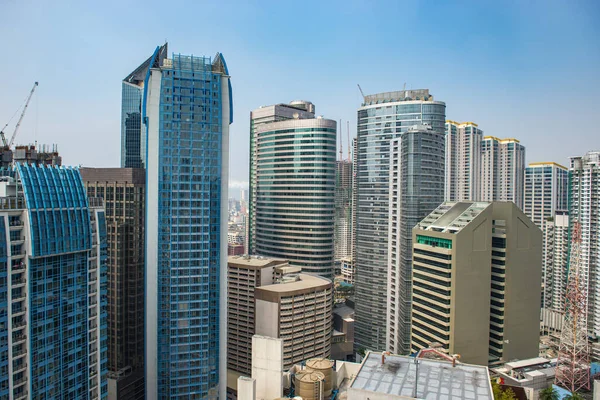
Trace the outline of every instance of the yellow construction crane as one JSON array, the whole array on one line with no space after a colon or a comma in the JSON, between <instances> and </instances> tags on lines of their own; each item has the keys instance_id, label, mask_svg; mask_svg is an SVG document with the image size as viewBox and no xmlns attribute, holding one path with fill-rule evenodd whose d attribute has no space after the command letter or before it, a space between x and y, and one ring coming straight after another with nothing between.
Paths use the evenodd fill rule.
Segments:
<instances>
[{"instance_id":1,"label":"yellow construction crane","mask_svg":"<svg viewBox=\"0 0 600 400\"><path fill-rule=\"evenodd\" d=\"M16 136L30 101L34 93L37 86L38 86L38 82L36 81L27 98L24 106L18 121L16 125L13 133L9 141L7 142L4 131L7 127L9 125L10 121L6 124L0 133L0 137L1 137L4 148L10 148L15 140Z\"/></svg>"}]
</instances>

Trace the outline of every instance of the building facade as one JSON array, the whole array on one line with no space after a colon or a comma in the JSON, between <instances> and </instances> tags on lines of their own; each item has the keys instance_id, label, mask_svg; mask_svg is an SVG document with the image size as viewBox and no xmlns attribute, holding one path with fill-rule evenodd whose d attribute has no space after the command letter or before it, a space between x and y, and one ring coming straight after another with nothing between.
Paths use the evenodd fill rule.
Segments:
<instances>
[{"instance_id":1,"label":"building facade","mask_svg":"<svg viewBox=\"0 0 600 400\"><path fill-rule=\"evenodd\" d=\"M0 316L0 397L14 399L45 398L76 398L103 399L107 397L106 290L106 232L104 210L100 199L88 199L78 170L73 168L36 166L19 164L14 169L2 170L0 185Z\"/></svg>"},{"instance_id":2,"label":"building facade","mask_svg":"<svg viewBox=\"0 0 600 400\"><path fill-rule=\"evenodd\" d=\"M446 201L478 201L481 194L481 144L483 137L483 131L478 128L478 125L472 122L459 122L447 120L445 126L446 133L445 140L446 151L445 182L445 193L444 197Z\"/></svg>"},{"instance_id":3,"label":"building facade","mask_svg":"<svg viewBox=\"0 0 600 400\"><path fill-rule=\"evenodd\" d=\"M312 358L329 358L331 352L332 328L333 287L331 281L322 277L305 274L290 274L283 277L276 283L255 288L254 292L255 302L255 320L256 334L284 340L283 370L287 371L294 365Z\"/></svg>"},{"instance_id":4,"label":"building facade","mask_svg":"<svg viewBox=\"0 0 600 400\"><path fill-rule=\"evenodd\" d=\"M270 123L263 123L255 127L254 168L253 182L251 182L253 234L251 240L251 253L269 257L283 258L289 260L290 265L301 267L304 272L333 279L334 247L336 121L320 118L301 119L297 113L298 118Z\"/></svg>"},{"instance_id":5,"label":"building facade","mask_svg":"<svg viewBox=\"0 0 600 400\"><path fill-rule=\"evenodd\" d=\"M145 171L141 168L81 168L80 171L88 196L102 198L105 207L107 238L107 309L108 384L109 397L115 399L144 399L144 239Z\"/></svg>"},{"instance_id":6,"label":"building facade","mask_svg":"<svg viewBox=\"0 0 600 400\"><path fill-rule=\"evenodd\" d=\"M569 212L562 210L557 210L552 218L544 221L543 228L543 259L542 292L542 308L560 312L564 312L564 301L566 294L567 275L569 256Z\"/></svg>"},{"instance_id":7,"label":"building facade","mask_svg":"<svg viewBox=\"0 0 600 400\"><path fill-rule=\"evenodd\" d=\"M337 160L336 165L335 194L335 235L334 239L335 253L335 259L337 263L343 258L351 257L352 215L352 163L348 160Z\"/></svg>"},{"instance_id":8,"label":"building facade","mask_svg":"<svg viewBox=\"0 0 600 400\"><path fill-rule=\"evenodd\" d=\"M390 191L390 159L392 143L411 127L425 123L429 124L436 133L444 134L445 126L445 103L434 100L427 89L383 93L365 96L364 102L358 111L356 158L356 255L355 259L356 271L355 347L359 349L386 350L388 274L389 252Z\"/></svg>"},{"instance_id":9,"label":"building facade","mask_svg":"<svg viewBox=\"0 0 600 400\"><path fill-rule=\"evenodd\" d=\"M228 324L227 369L246 376L251 376L252 360L252 337L255 333L255 303L254 294L256 287L274 284L275 270L289 267L287 260L265 258L245 257L229 257L228 264Z\"/></svg>"},{"instance_id":10,"label":"building facade","mask_svg":"<svg viewBox=\"0 0 600 400\"><path fill-rule=\"evenodd\" d=\"M437 344L450 354L460 354L462 362L485 365L499 361L536 357L539 353L539 331L542 237L540 229L512 202L445 202L413 228L413 274L411 344L412 352Z\"/></svg>"},{"instance_id":11,"label":"building facade","mask_svg":"<svg viewBox=\"0 0 600 400\"><path fill-rule=\"evenodd\" d=\"M482 139L481 154L481 201L512 201L523 210L524 202L525 149L518 140L513 138L505 139L501 139L491 136L487 136Z\"/></svg>"},{"instance_id":12,"label":"building facade","mask_svg":"<svg viewBox=\"0 0 600 400\"><path fill-rule=\"evenodd\" d=\"M225 60L219 52L214 58L175 54L169 59L163 53L163 47L157 47L153 55L133 73L146 68L143 84L141 115L143 123L141 153L146 171L146 201L145 246L146 292L155 295L146 297L145 312L145 362L146 398L150 400L160 398L181 399L193 397L205 399L226 398L226 318L226 296L221 295L226 290L227 252L227 209L229 127L233 116L230 78ZM123 153L128 157L128 141L125 137ZM129 98L124 95L124 107L129 104Z\"/></svg>"},{"instance_id":13,"label":"building facade","mask_svg":"<svg viewBox=\"0 0 600 400\"><path fill-rule=\"evenodd\" d=\"M263 106L251 112L250 117L250 135L249 180L248 201L249 207L248 212L247 229L248 233L247 238L248 243L246 247L248 250L248 254L256 254L255 248L256 234L256 208L258 184L257 178L258 158L258 150L257 143L258 139L257 130L260 125L297 118L302 119L310 119L315 118L315 107L311 102L305 101L293 101L288 104L279 104L267 106Z\"/></svg>"},{"instance_id":14,"label":"building facade","mask_svg":"<svg viewBox=\"0 0 600 400\"><path fill-rule=\"evenodd\" d=\"M391 141L390 156L389 189L390 197L387 295L386 348L393 353L407 354L410 348L410 319L412 255L412 229L415 225L443 202L444 192L444 135L435 130L430 125L413 126L400 137Z\"/></svg>"},{"instance_id":15,"label":"building facade","mask_svg":"<svg viewBox=\"0 0 600 400\"><path fill-rule=\"evenodd\" d=\"M570 161L570 179L569 208L570 230L576 220L580 223L582 242L580 246L581 250L580 268L587 277L588 321L588 333L592 336L600 336L600 286L598 278L600 274L600 236L598 229L600 222L600 174L600 152L589 152L585 155L580 157L572 157ZM570 265L574 262L570 253Z\"/></svg>"},{"instance_id":16,"label":"building facade","mask_svg":"<svg viewBox=\"0 0 600 400\"><path fill-rule=\"evenodd\" d=\"M544 221L554 216L557 210L567 210L568 192L568 169L562 165L552 162L542 162L538 163L530 163L525 172L525 196L523 212L542 230Z\"/></svg>"}]
</instances>

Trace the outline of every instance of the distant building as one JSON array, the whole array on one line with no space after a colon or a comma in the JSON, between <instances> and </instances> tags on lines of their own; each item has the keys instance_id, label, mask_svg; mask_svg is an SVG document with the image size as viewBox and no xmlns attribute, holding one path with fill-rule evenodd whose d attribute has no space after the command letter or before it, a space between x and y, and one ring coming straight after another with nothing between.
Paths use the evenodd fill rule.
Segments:
<instances>
[{"instance_id":1,"label":"distant building","mask_svg":"<svg viewBox=\"0 0 600 400\"><path fill-rule=\"evenodd\" d=\"M552 162L541 162L539 163L530 163L525 172L525 198L523 212L541 229L543 229L543 222L549 218L553 218L557 210L567 210L568 190L568 172L567 168L559 164Z\"/></svg>"},{"instance_id":2,"label":"distant building","mask_svg":"<svg viewBox=\"0 0 600 400\"><path fill-rule=\"evenodd\" d=\"M539 357L525 359L506 363L499 367L492 369L492 372L497 375L502 385L506 385L514 387L523 387L527 395L528 399L538 399L540 391L552 386L555 379L555 371L557 359L550 359Z\"/></svg>"},{"instance_id":3,"label":"distant building","mask_svg":"<svg viewBox=\"0 0 600 400\"><path fill-rule=\"evenodd\" d=\"M44 145L39 145L18 145L12 150L8 148L2 148L0 156L0 167L9 168L17 163L24 164L28 164L52 166L62 166L62 157L60 156L56 144L51 147Z\"/></svg>"},{"instance_id":4,"label":"distant building","mask_svg":"<svg viewBox=\"0 0 600 400\"><path fill-rule=\"evenodd\" d=\"M334 235L335 257L336 263L343 258L351 257L352 249L351 250L352 222L352 163L348 160L337 160L336 165L335 198L335 226Z\"/></svg>"},{"instance_id":5,"label":"distant building","mask_svg":"<svg viewBox=\"0 0 600 400\"><path fill-rule=\"evenodd\" d=\"M245 249L243 244L228 244L228 256L237 256L244 255L245 253Z\"/></svg>"},{"instance_id":6,"label":"distant building","mask_svg":"<svg viewBox=\"0 0 600 400\"><path fill-rule=\"evenodd\" d=\"M567 275L568 267L570 242L569 241L569 215L567 211L556 210L553 218L544 221L543 226L543 264L542 287L542 309L548 308L560 312L564 311L564 301L566 294Z\"/></svg>"},{"instance_id":7,"label":"distant building","mask_svg":"<svg viewBox=\"0 0 600 400\"><path fill-rule=\"evenodd\" d=\"M105 214L101 199L87 198L79 171L75 168L28 165L19 164L15 168L1 170L0 190L0 399L67 398L104 399L107 395L106 288L106 261L107 255Z\"/></svg>"},{"instance_id":8,"label":"distant building","mask_svg":"<svg viewBox=\"0 0 600 400\"><path fill-rule=\"evenodd\" d=\"M394 400L417 399L488 400L494 400L490 379L490 375L487 367L483 366L428 359L419 359L411 357L369 352L363 361L358 372L354 376L347 391L347 400Z\"/></svg>"},{"instance_id":9,"label":"distant building","mask_svg":"<svg viewBox=\"0 0 600 400\"><path fill-rule=\"evenodd\" d=\"M462 362L484 365L490 363L537 356L539 351L541 264L541 231L513 202L445 202L413 228L413 288L411 345L413 353L436 343L450 354L460 354Z\"/></svg>"},{"instance_id":10,"label":"distant building","mask_svg":"<svg viewBox=\"0 0 600 400\"><path fill-rule=\"evenodd\" d=\"M343 281L348 284L353 285L355 284L355 266L352 258L343 258L340 260L341 264L341 270Z\"/></svg>"},{"instance_id":11,"label":"distant building","mask_svg":"<svg viewBox=\"0 0 600 400\"><path fill-rule=\"evenodd\" d=\"M409 345L410 265L410 247L405 245L402 254L397 254L397 265L392 265L390 242L394 233L390 228L392 217L396 219L396 241L400 245L401 228L410 230L409 221L404 219L407 214L416 219L415 223L430 212L444 200L444 163L445 103L434 99L427 88L366 95L357 112L356 180L356 223L355 259L356 273L355 345L358 350L365 349L382 351L389 350L389 340L392 336L401 338L397 348L398 353L408 352ZM416 154L424 154L424 148L420 147L409 155L409 148L402 143L403 134L415 126L429 124L433 132L415 135L415 138L429 136L424 142L413 140L415 146L431 141L431 152L421 161ZM413 165L412 161L423 164L423 171L415 167L409 173L411 181L399 167L407 160L400 150L401 145L412 159L406 165ZM402 274L396 282L402 286L394 289L395 298L390 301L388 287L390 269ZM425 196L426 202L438 203L420 215L425 206L417 206L419 196ZM394 333L388 332L391 311L399 316L393 318L402 326L394 326ZM402 196L415 207L414 212L398 204ZM392 165L392 153L399 158L397 168ZM391 310L387 307L393 302L399 309ZM417 188L415 193L407 189L413 188ZM397 181L394 194L394 177ZM431 180L436 182L428 189ZM406 240L411 241L409 236L403 235ZM392 202L398 205L395 209ZM402 334L397 335L399 328Z\"/></svg>"},{"instance_id":12,"label":"distant building","mask_svg":"<svg viewBox=\"0 0 600 400\"><path fill-rule=\"evenodd\" d=\"M314 109L313 103L301 102L295 107L270 106L253 111L251 117L251 205L250 254L289 259L290 265L301 267L303 272L333 279L335 198L336 122L320 117L314 118L311 112L296 109L301 106ZM267 122L275 118L272 113L284 108L290 115L291 119L277 117L274 122Z\"/></svg>"},{"instance_id":13,"label":"distant building","mask_svg":"<svg viewBox=\"0 0 600 400\"><path fill-rule=\"evenodd\" d=\"M580 221L582 241L581 246L581 258L579 267L583 272L584 276L588 276L589 287L587 291L588 311L588 330L590 336L600 336L600 281L598 277L600 273L600 195L600 151L593 151L579 157L572 157L570 161L569 206L569 219L571 230L575 221ZM571 257L570 263L574 262Z\"/></svg>"},{"instance_id":14,"label":"distant building","mask_svg":"<svg viewBox=\"0 0 600 400\"><path fill-rule=\"evenodd\" d=\"M402 134L401 138L391 139L389 183L389 193L390 207L388 233L389 237L388 258L386 349L394 353L408 354L410 347L410 318L412 255L412 229L415 225L443 202L444 190L444 136L426 124L411 128Z\"/></svg>"},{"instance_id":15,"label":"distant building","mask_svg":"<svg viewBox=\"0 0 600 400\"><path fill-rule=\"evenodd\" d=\"M513 138L505 139L501 139L491 136L485 136L482 142L481 169L482 173L481 178L481 195L479 200L484 201L513 201L519 208L523 209L524 201L525 150L524 146L520 144L519 140Z\"/></svg>"},{"instance_id":16,"label":"distant building","mask_svg":"<svg viewBox=\"0 0 600 400\"><path fill-rule=\"evenodd\" d=\"M256 334L270 337L284 339L284 369L287 370L295 364L311 358L319 357L328 358L331 352L333 292L332 282L327 279L306 274L290 274L281 278L277 283L257 287L254 292L255 302L255 318Z\"/></svg>"},{"instance_id":17,"label":"distant building","mask_svg":"<svg viewBox=\"0 0 600 400\"><path fill-rule=\"evenodd\" d=\"M107 269L108 327L107 331L108 353L108 387L109 397L113 399L141 400L145 397L144 384L144 242L145 171L141 168L81 168L80 171L88 196L103 198L106 212L107 240Z\"/></svg>"},{"instance_id":18,"label":"distant building","mask_svg":"<svg viewBox=\"0 0 600 400\"><path fill-rule=\"evenodd\" d=\"M446 152L445 158L446 162L446 172L445 193L444 197L446 201L478 201L481 195L481 144L483 137L483 131L478 128L478 125L472 122L458 122L446 120L446 134L445 138Z\"/></svg>"},{"instance_id":19,"label":"distant building","mask_svg":"<svg viewBox=\"0 0 600 400\"><path fill-rule=\"evenodd\" d=\"M227 238L228 236L228 243L231 244L244 244L245 240L245 236L243 232L233 231L228 231Z\"/></svg>"}]
</instances>

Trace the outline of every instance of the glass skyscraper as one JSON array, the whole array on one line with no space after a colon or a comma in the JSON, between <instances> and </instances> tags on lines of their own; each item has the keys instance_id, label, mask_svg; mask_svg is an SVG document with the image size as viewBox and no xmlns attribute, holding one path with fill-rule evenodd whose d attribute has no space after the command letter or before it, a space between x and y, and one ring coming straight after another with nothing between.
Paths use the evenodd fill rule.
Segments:
<instances>
[{"instance_id":1,"label":"glass skyscraper","mask_svg":"<svg viewBox=\"0 0 600 400\"><path fill-rule=\"evenodd\" d=\"M355 346L359 349L366 349L379 351L386 350L386 340L392 333L388 331L388 276L392 269L390 231L391 212L396 212L399 226L407 224L403 208L391 210L392 199L390 189L391 168L390 161L394 140L401 138L403 133L416 125L428 124L434 133L443 135L445 130L445 103L433 100L428 90L407 90L365 96L363 105L358 109L356 224L356 277ZM410 327L410 289L410 255L407 262L401 260L402 282L399 282L395 300L400 308L396 328L402 331L398 352L402 352L409 343ZM436 143L434 153L442 156L440 203L443 199L444 184L443 163L443 140L440 154ZM410 215L410 221L417 221L430 213L433 209L423 209ZM409 188L414 184L412 176L404 177ZM438 168L430 170L439 173ZM411 248L405 242L404 248Z\"/></svg>"},{"instance_id":2,"label":"glass skyscraper","mask_svg":"<svg viewBox=\"0 0 600 400\"><path fill-rule=\"evenodd\" d=\"M146 167L146 221L145 225L146 305L146 399L203 399L226 398L226 317L226 296L220 294L225 291L227 266L227 201L229 125L232 121L231 85L225 60L219 52L214 58L174 54L170 59L163 56L163 47L157 47L147 63L141 104L142 138L139 151ZM124 146L129 146L125 137Z\"/></svg>"},{"instance_id":3,"label":"glass skyscraper","mask_svg":"<svg viewBox=\"0 0 600 400\"><path fill-rule=\"evenodd\" d=\"M106 312L106 232L104 211L101 199L88 199L78 170L64 167L51 167L19 164L12 170L0 170L0 398L102 399L107 397Z\"/></svg>"}]
</instances>

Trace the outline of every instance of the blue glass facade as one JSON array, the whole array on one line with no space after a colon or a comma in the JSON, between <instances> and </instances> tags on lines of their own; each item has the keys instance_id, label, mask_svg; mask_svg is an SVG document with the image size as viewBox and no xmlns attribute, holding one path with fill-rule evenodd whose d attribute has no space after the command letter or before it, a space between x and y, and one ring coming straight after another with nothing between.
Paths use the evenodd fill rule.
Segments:
<instances>
[{"instance_id":1,"label":"blue glass facade","mask_svg":"<svg viewBox=\"0 0 600 400\"><path fill-rule=\"evenodd\" d=\"M223 126L227 126L231 121L222 122L223 102L230 102L223 93L223 75L227 75L224 59L218 54L214 61L206 57L195 57L176 54L160 70L160 86L151 80L159 79L154 72L145 84L146 91L160 90L159 96L144 100L148 134L148 152L156 156L147 158L147 168L157 173L155 182L148 174L148 196L158 196L147 204L148 215L157 215L157 221L150 216L146 218L146 254L157 252L147 263L147 282L156 278L157 296L156 310L146 308L147 321L157 326L157 333L147 329L147 335L157 335L150 343L156 343L156 348L146 349L148 360L156 359L156 365L147 366L147 398L194 399L214 398L217 394L219 382L220 311L221 239L222 160L224 137ZM147 96L157 96L155 91Z\"/></svg>"},{"instance_id":2,"label":"blue glass facade","mask_svg":"<svg viewBox=\"0 0 600 400\"><path fill-rule=\"evenodd\" d=\"M0 357L7 346L4 335L12 335L12 371L4 371L2 362L6 358L0 358L0 399L5 389L9 389L11 398L73 398L99 399L107 397L106 374L106 345L102 337L106 336L106 270L106 245L101 232L106 232L101 222L103 213L97 208L90 208L78 170L73 168L18 165L15 171L3 171L1 175L17 177L17 180L3 180L6 196L2 197L3 211L0 215ZM11 302L8 324L2 322L6 317L6 296L4 291L7 287ZM7 220L10 232L7 236L5 225ZM28 220L28 229L22 229ZM9 377L7 384L2 382Z\"/></svg>"},{"instance_id":3,"label":"blue glass facade","mask_svg":"<svg viewBox=\"0 0 600 400\"><path fill-rule=\"evenodd\" d=\"M0 399L9 398L9 374L8 341L9 332L8 327L8 299L7 295L8 287L7 248L6 237L5 219L3 215L0 219Z\"/></svg>"}]
</instances>

